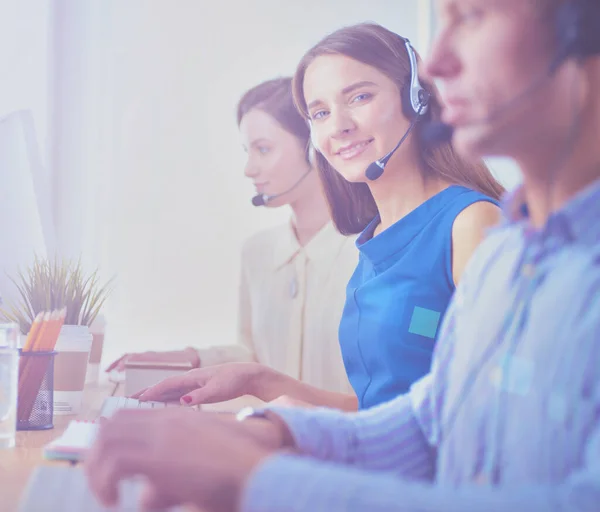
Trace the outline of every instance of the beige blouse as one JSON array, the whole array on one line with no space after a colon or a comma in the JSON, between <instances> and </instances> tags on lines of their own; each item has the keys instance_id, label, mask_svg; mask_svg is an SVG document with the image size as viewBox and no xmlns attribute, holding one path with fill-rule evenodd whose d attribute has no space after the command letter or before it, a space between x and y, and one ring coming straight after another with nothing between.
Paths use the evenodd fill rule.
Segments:
<instances>
[{"instance_id":1,"label":"beige blouse","mask_svg":"<svg viewBox=\"0 0 600 512\"><path fill-rule=\"evenodd\" d=\"M290 223L254 235L245 243L242 253L239 317L239 341L237 345L209 347L198 351L202 366L238 361L257 361L322 389L340 392L352 392L342 360L338 339L338 328L345 300L346 286L357 264L358 252L355 246L355 237L346 237L338 233L331 222L322 228L307 245L300 247Z\"/></svg>"}]
</instances>

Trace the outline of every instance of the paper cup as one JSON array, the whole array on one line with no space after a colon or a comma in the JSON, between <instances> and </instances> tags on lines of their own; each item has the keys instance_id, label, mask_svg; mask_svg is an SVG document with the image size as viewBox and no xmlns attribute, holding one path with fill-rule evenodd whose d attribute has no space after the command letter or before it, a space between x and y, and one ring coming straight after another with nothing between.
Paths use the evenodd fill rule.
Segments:
<instances>
[{"instance_id":1,"label":"paper cup","mask_svg":"<svg viewBox=\"0 0 600 512\"><path fill-rule=\"evenodd\" d=\"M100 363L102 355L104 340L104 333L92 333L92 341L85 381L86 384L96 384L99 379L99 375Z\"/></svg>"},{"instance_id":2,"label":"paper cup","mask_svg":"<svg viewBox=\"0 0 600 512\"><path fill-rule=\"evenodd\" d=\"M92 342L86 377L85 384L93 385L99 383L100 365L103 351L104 339L105 335L106 321L102 314L100 314L89 328L92 335Z\"/></svg>"},{"instance_id":3,"label":"paper cup","mask_svg":"<svg viewBox=\"0 0 600 512\"><path fill-rule=\"evenodd\" d=\"M64 325L56 345L57 354L55 358L54 375L54 415L74 415L80 412L83 397L83 393L92 343L92 337L87 326Z\"/></svg>"}]
</instances>

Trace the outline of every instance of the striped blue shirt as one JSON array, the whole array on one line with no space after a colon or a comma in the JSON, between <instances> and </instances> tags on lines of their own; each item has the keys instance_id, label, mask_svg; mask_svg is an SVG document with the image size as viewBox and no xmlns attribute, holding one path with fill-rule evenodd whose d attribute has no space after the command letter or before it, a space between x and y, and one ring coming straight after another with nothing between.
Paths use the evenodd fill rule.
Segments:
<instances>
[{"instance_id":1,"label":"striped blue shirt","mask_svg":"<svg viewBox=\"0 0 600 512\"><path fill-rule=\"evenodd\" d=\"M300 451L311 457L281 454L268 458L254 473L247 485L242 507L245 512L298 511L467 511L471 512L600 511L600 181L595 182L550 217L542 230L530 231L519 191L505 203L506 221L492 232L477 250L458 287L443 324L430 373L412 386L409 393L378 407L350 415L330 410L275 409L288 425Z\"/></svg>"}]
</instances>

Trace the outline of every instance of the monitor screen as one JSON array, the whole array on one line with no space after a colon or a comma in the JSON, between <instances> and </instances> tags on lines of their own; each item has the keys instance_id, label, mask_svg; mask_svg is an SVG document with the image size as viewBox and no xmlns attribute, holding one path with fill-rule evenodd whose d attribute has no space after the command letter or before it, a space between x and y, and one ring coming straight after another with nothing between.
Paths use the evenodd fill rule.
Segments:
<instances>
[{"instance_id":1,"label":"monitor screen","mask_svg":"<svg viewBox=\"0 0 600 512\"><path fill-rule=\"evenodd\" d=\"M12 304L18 296L17 291L8 276L15 276L19 269L25 269L33 260L35 256L45 257L54 251L54 235L49 180L42 165L32 117L28 111L19 111L0 118L0 294L3 298L3 307Z\"/></svg>"}]
</instances>

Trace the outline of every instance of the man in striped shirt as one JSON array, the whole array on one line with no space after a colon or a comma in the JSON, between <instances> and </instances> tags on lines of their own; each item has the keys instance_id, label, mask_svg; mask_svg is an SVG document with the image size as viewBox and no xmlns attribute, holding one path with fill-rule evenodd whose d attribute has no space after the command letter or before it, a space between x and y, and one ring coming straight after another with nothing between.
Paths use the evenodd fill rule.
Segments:
<instances>
[{"instance_id":1,"label":"man in striped shirt","mask_svg":"<svg viewBox=\"0 0 600 512\"><path fill-rule=\"evenodd\" d=\"M518 160L524 176L524 186L505 201L505 221L492 232L473 257L444 320L431 373L414 385L408 394L372 410L350 414L324 410L274 408L257 414L264 417L239 424L207 414L186 415L179 411L124 413L105 426L91 455L87 468L93 490L105 503L115 502L118 479L140 473L149 479L148 503L165 505L192 501L207 510L280 511L455 511L459 512L600 511L600 217L600 2L596 0L439 0L441 28L428 65L428 72L443 82L447 102L442 119L453 126L456 147L467 156L506 155ZM159 425L176 420L175 434Z\"/></svg>"}]
</instances>

